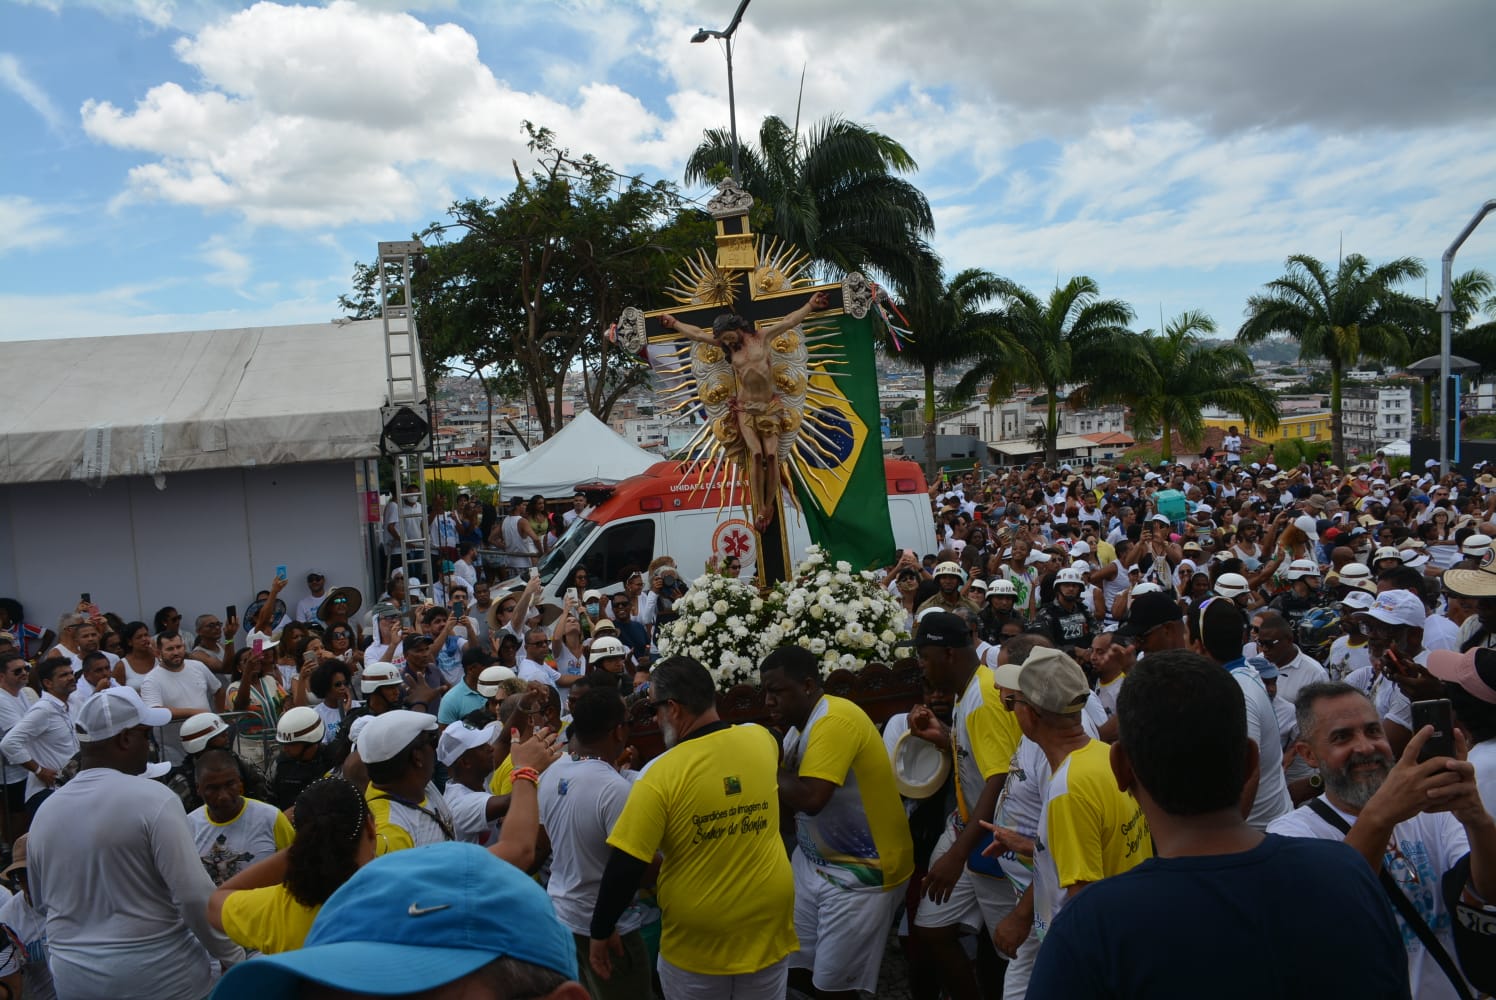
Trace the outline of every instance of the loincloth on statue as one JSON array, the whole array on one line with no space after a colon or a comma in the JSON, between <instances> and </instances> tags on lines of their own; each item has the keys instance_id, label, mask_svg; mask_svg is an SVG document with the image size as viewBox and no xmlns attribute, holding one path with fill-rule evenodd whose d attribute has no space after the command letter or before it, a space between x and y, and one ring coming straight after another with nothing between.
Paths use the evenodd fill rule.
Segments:
<instances>
[{"instance_id":1,"label":"loincloth on statue","mask_svg":"<svg viewBox=\"0 0 1496 1000\"><path fill-rule=\"evenodd\" d=\"M728 401L729 414L739 417L747 416L747 425L759 433L778 434L785 432L798 424L797 415L786 406L782 397L776 394L767 400L742 400L738 397L734 397Z\"/></svg>"}]
</instances>

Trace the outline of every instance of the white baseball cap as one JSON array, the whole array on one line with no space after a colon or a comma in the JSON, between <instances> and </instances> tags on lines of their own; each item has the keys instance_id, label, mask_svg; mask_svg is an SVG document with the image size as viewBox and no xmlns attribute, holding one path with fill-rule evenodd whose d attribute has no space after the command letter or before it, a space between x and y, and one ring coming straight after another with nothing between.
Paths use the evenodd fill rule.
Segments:
<instances>
[{"instance_id":1,"label":"white baseball cap","mask_svg":"<svg viewBox=\"0 0 1496 1000\"><path fill-rule=\"evenodd\" d=\"M450 767L464 754L471 749L493 742L498 732L498 722L492 722L482 727L473 727L461 721L446 726L438 743L437 755L443 766Z\"/></svg>"},{"instance_id":2,"label":"white baseball cap","mask_svg":"<svg viewBox=\"0 0 1496 1000\"><path fill-rule=\"evenodd\" d=\"M378 662L364 666L360 680L360 690L367 695L382 687L403 684L399 669L392 663Z\"/></svg>"},{"instance_id":3,"label":"white baseball cap","mask_svg":"<svg viewBox=\"0 0 1496 1000\"><path fill-rule=\"evenodd\" d=\"M1423 602L1409 591L1399 589L1386 591L1377 596L1372 606L1358 613L1388 624L1417 627L1423 627L1427 616Z\"/></svg>"},{"instance_id":4,"label":"white baseball cap","mask_svg":"<svg viewBox=\"0 0 1496 1000\"><path fill-rule=\"evenodd\" d=\"M186 753L195 755L206 749L209 742L221 734L229 730L227 723L217 714L210 712L194 714L182 723L180 731L181 742Z\"/></svg>"},{"instance_id":5,"label":"white baseball cap","mask_svg":"<svg viewBox=\"0 0 1496 1000\"><path fill-rule=\"evenodd\" d=\"M357 738L358 751L361 759L366 763L377 763L390 760L416 740L423 733L436 731L438 727L437 719L427 713L398 709L374 717L362 728Z\"/></svg>"},{"instance_id":6,"label":"white baseball cap","mask_svg":"<svg viewBox=\"0 0 1496 1000\"><path fill-rule=\"evenodd\" d=\"M74 729L79 742L102 742L138 726L159 727L171 722L171 712L166 708L147 706L135 690L127 686L105 688L87 699L77 713Z\"/></svg>"},{"instance_id":7,"label":"white baseball cap","mask_svg":"<svg viewBox=\"0 0 1496 1000\"><path fill-rule=\"evenodd\" d=\"M1350 608L1355 612L1367 611L1376 603L1377 597L1370 592L1359 588L1355 588L1348 591L1344 598L1340 601L1341 605Z\"/></svg>"}]
</instances>

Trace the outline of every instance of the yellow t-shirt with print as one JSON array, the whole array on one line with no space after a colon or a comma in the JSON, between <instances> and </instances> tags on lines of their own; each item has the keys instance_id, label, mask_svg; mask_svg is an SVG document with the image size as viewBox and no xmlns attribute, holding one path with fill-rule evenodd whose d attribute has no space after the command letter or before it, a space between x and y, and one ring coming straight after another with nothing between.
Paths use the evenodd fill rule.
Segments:
<instances>
[{"instance_id":1,"label":"yellow t-shirt with print","mask_svg":"<svg viewBox=\"0 0 1496 1000\"><path fill-rule=\"evenodd\" d=\"M512 756L506 756L491 775L487 787L490 795L508 795L512 793L513 787L512 775L514 768Z\"/></svg>"},{"instance_id":2,"label":"yellow t-shirt with print","mask_svg":"<svg viewBox=\"0 0 1496 1000\"><path fill-rule=\"evenodd\" d=\"M660 955L680 969L706 975L736 975L759 971L798 948L793 919L795 884L780 834L777 775L779 754L774 736L758 725L729 726L686 738L652 761L638 776L607 843L642 861L652 861L657 852L665 856L658 877L658 902L663 914Z\"/></svg>"},{"instance_id":3,"label":"yellow t-shirt with print","mask_svg":"<svg viewBox=\"0 0 1496 1000\"><path fill-rule=\"evenodd\" d=\"M1118 790L1110 764L1110 746L1094 739L1067 757L1062 793L1051 796L1047 806L1048 847L1053 856L1060 890L1082 882L1092 882L1125 872L1152 855L1152 842L1144 815L1132 794Z\"/></svg>"},{"instance_id":4,"label":"yellow t-shirt with print","mask_svg":"<svg viewBox=\"0 0 1496 1000\"><path fill-rule=\"evenodd\" d=\"M846 699L825 694L812 711L799 744L799 777L825 780L838 786L818 815L796 814L797 839L801 852L832 883L848 889L866 888L891 889L899 887L913 874L913 846L909 823L895 782L886 744L864 710Z\"/></svg>"},{"instance_id":5,"label":"yellow t-shirt with print","mask_svg":"<svg viewBox=\"0 0 1496 1000\"><path fill-rule=\"evenodd\" d=\"M245 949L270 954L301 949L321 906L308 907L296 901L282 884L233 892L224 900L221 915L224 930L231 939Z\"/></svg>"},{"instance_id":6,"label":"yellow t-shirt with print","mask_svg":"<svg viewBox=\"0 0 1496 1000\"><path fill-rule=\"evenodd\" d=\"M992 670L980 664L955 704L951 738L958 784L957 811L962 822L968 821L987 782L997 775L1007 773L1014 753L1022 736L1015 715L1001 705Z\"/></svg>"}]
</instances>

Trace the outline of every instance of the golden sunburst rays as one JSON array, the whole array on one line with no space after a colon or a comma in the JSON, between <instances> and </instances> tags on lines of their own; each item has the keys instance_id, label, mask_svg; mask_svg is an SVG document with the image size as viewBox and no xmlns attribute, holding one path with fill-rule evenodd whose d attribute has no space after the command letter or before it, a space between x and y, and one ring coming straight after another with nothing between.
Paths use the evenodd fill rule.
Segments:
<instances>
[{"instance_id":1,"label":"golden sunburst rays","mask_svg":"<svg viewBox=\"0 0 1496 1000\"><path fill-rule=\"evenodd\" d=\"M777 238L760 237L758 249L759 266L751 273L751 286L755 295L760 296L785 291L812 283L810 256L796 247Z\"/></svg>"},{"instance_id":2,"label":"golden sunburst rays","mask_svg":"<svg viewBox=\"0 0 1496 1000\"><path fill-rule=\"evenodd\" d=\"M681 268L674 272L671 279L675 284L666 288L665 292L679 304L731 307L736 298L741 282L741 272L720 269L704 251L698 251L696 255L685 259Z\"/></svg>"}]
</instances>

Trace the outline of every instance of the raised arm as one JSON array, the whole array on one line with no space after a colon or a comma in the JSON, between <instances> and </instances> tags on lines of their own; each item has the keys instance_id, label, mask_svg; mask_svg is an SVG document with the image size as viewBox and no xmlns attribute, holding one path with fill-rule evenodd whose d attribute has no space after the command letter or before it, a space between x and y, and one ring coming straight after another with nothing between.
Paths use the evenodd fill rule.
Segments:
<instances>
[{"instance_id":1,"label":"raised arm","mask_svg":"<svg viewBox=\"0 0 1496 1000\"><path fill-rule=\"evenodd\" d=\"M762 336L766 339L772 338L801 324L810 313L828 308L830 301L825 292L817 292L800 307L772 326L762 331Z\"/></svg>"},{"instance_id":2,"label":"raised arm","mask_svg":"<svg viewBox=\"0 0 1496 1000\"><path fill-rule=\"evenodd\" d=\"M703 343L712 343L715 339L711 331L680 321L669 313L659 316L660 325L666 330L680 334L690 340Z\"/></svg>"}]
</instances>

